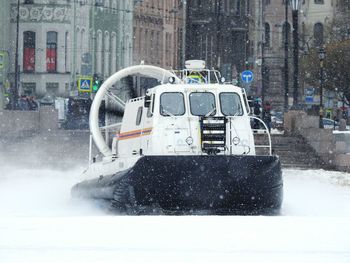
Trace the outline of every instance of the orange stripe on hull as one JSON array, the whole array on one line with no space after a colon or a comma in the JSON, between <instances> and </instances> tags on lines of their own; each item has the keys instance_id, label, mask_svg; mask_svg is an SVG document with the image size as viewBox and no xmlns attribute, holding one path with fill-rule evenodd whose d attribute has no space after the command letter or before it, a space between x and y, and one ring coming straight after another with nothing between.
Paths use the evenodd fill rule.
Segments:
<instances>
[{"instance_id":1,"label":"orange stripe on hull","mask_svg":"<svg viewBox=\"0 0 350 263\"><path fill-rule=\"evenodd\" d=\"M118 134L117 133L118 140L124 140L138 138L138 137L150 135L151 131L152 133L152 128L149 128L141 130L136 130L125 132Z\"/></svg>"}]
</instances>

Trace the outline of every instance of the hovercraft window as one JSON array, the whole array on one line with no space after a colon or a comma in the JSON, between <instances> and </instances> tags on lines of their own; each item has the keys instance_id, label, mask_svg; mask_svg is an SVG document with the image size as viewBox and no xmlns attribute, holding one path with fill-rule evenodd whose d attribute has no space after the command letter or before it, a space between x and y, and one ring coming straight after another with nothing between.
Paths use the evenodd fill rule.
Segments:
<instances>
[{"instance_id":1,"label":"hovercraft window","mask_svg":"<svg viewBox=\"0 0 350 263\"><path fill-rule=\"evenodd\" d=\"M243 115L243 110L240 98L238 94L230 92L231 93L226 92L228 93L220 93L220 97L221 111L223 115L230 116L239 116Z\"/></svg>"},{"instance_id":2,"label":"hovercraft window","mask_svg":"<svg viewBox=\"0 0 350 263\"><path fill-rule=\"evenodd\" d=\"M184 95L182 93L178 92L169 92L161 94L160 99L160 114L164 116L177 116L184 115L185 113Z\"/></svg>"},{"instance_id":3,"label":"hovercraft window","mask_svg":"<svg viewBox=\"0 0 350 263\"><path fill-rule=\"evenodd\" d=\"M190 94L189 98L190 100L190 104L191 114L197 116L207 116L214 115L216 114L216 110L215 97L213 93L207 92L195 92Z\"/></svg>"},{"instance_id":4,"label":"hovercraft window","mask_svg":"<svg viewBox=\"0 0 350 263\"><path fill-rule=\"evenodd\" d=\"M142 118L143 107L139 107L138 110L136 118L136 125L140 125Z\"/></svg>"}]
</instances>

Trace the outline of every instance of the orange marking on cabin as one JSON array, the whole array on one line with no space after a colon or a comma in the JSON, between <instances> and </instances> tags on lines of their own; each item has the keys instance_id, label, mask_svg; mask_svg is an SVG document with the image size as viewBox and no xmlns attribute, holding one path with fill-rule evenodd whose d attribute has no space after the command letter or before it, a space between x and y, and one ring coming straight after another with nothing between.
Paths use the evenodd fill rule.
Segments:
<instances>
[{"instance_id":1,"label":"orange marking on cabin","mask_svg":"<svg viewBox=\"0 0 350 263\"><path fill-rule=\"evenodd\" d=\"M152 128L147 128L145 129L139 130L135 130L121 133L117 134L118 140L124 140L138 138L138 137L150 135L151 131L152 133Z\"/></svg>"}]
</instances>

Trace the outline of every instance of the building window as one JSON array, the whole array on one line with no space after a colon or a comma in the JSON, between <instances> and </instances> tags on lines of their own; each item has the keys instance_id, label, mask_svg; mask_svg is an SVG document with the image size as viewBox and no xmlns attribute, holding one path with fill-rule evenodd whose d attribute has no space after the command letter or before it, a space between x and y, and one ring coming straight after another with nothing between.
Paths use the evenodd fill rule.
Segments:
<instances>
[{"instance_id":1,"label":"building window","mask_svg":"<svg viewBox=\"0 0 350 263\"><path fill-rule=\"evenodd\" d=\"M95 6L104 6L104 0L96 0L95 2Z\"/></svg>"},{"instance_id":2,"label":"building window","mask_svg":"<svg viewBox=\"0 0 350 263\"><path fill-rule=\"evenodd\" d=\"M271 38L270 33L270 25L267 23L265 23L265 47L270 47L270 36Z\"/></svg>"},{"instance_id":3,"label":"building window","mask_svg":"<svg viewBox=\"0 0 350 263\"><path fill-rule=\"evenodd\" d=\"M316 23L314 26L314 43L315 47L319 47L323 45L323 36L324 32L323 25L320 23Z\"/></svg>"},{"instance_id":4,"label":"building window","mask_svg":"<svg viewBox=\"0 0 350 263\"><path fill-rule=\"evenodd\" d=\"M59 94L59 83L53 82L47 82L46 85L46 95L50 96L52 99L56 98Z\"/></svg>"},{"instance_id":5,"label":"building window","mask_svg":"<svg viewBox=\"0 0 350 263\"><path fill-rule=\"evenodd\" d=\"M290 42L291 36L290 38L291 31L291 27L289 23L284 23L282 29L282 41L281 45L283 48L287 41L288 47L290 47ZM286 38L287 36L287 40Z\"/></svg>"},{"instance_id":6,"label":"building window","mask_svg":"<svg viewBox=\"0 0 350 263\"><path fill-rule=\"evenodd\" d=\"M47 38L46 57L46 62L47 72L56 72L57 70L57 32L52 31L48 31L50 32L47 32Z\"/></svg>"},{"instance_id":7,"label":"building window","mask_svg":"<svg viewBox=\"0 0 350 263\"><path fill-rule=\"evenodd\" d=\"M315 0L314 3L317 4L324 4L324 0Z\"/></svg>"},{"instance_id":8,"label":"building window","mask_svg":"<svg viewBox=\"0 0 350 263\"><path fill-rule=\"evenodd\" d=\"M34 4L34 0L24 0L24 4Z\"/></svg>"},{"instance_id":9,"label":"building window","mask_svg":"<svg viewBox=\"0 0 350 263\"><path fill-rule=\"evenodd\" d=\"M69 60L68 51L69 35L69 33L67 32L65 32L65 72L68 72L69 70L69 62L68 58Z\"/></svg>"},{"instance_id":10,"label":"building window","mask_svg":"<svg viewBox=\"0 0 350 263\"><path fill-rule=\"evenodd\" d=\"M154 63L155 58L154 55L154 32L155 31L151 30L150 37L150 55L151 61L149 62Z\"/></svg>"},{"instance_id":11,"label":"building window","mask_svg":"<svg viewBox=\"0 0 350 263\"><path fill-rule=\"evenodd\" d=\"M102 37L102 32L99 30L98 29L97 36L97 47L96 64L96 71L95 73L101 74L102 72L102 55L103 47L102 45L103 41Z\"/></svg>"},{"instance_id":12,"label":"building window","mask_svg":"<svg viewBox=\"0 0 350 263\"><path fill-rule=\"evenodd\" d=\"M109 74L110 67L109 63L110 55L110 39L109 32L106 31L104 34L104 68L103 73L105 77L108 77L110 73Z\"/></svg>"},{"instance_id":13,"label":"building window","mask_svg":"<svg viewBox=\"0 0 350 263\"><path fill-rule=\"evenodd\" d=\"M116 52L117 46L117 36L115 32L112 32L111 43L111 69L112 73L115 73L116 71L116 66L117 56Z\"/></svg>"},{"instance_id":14,"label":"building window","mask_svg":"<svg viewBox=\"0 0 350 263\"><path fill-rule=\"evenodd\" d=\"M36 42L35 32L31 31L25 31L23 34L23 71L28 73L30 72L34 72L35 70L35 40Z\"/></svg>"},{"instance_id":15,"label":"building window","mask_svg":"<svg viewBox=\"0 0 350 263\"><path fill-rule=\"evenodd\" d=\"M239 0L236 2L236 5L235 10L237 16L238 14L238 17L241 13L241 4L240 0Z\"/></svg>"},{"instance_id":16,"label":"building window","mask_svg":"<svg viewBox=\"0 0 350 263\"><path fill-rule=\"evenodd\" d=\"M22 85L23 90L23 94L27 95L28 96L35 96L36 94L36 83L34 82L23 82Z\"/></svg>"}]
</instances>

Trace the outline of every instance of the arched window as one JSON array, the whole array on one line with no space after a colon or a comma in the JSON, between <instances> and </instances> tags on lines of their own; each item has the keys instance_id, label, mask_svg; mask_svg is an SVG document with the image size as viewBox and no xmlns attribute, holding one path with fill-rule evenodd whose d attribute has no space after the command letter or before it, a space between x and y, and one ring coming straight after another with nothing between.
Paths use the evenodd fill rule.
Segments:
<instances>
[{"instance_id":1,"label":"arched window","mask_svg":"<svg viewBox=\"0 0 350 263\"><path fill-rule=\"evenodd\" d=\"M23 71L26 72L34 72L35 70L35 52L36 44L35 46L36 37L35 32L31 31L27 31L23 32Z\"/></svg>"},{"instance_id":2,"label":"arched window","mask_svg":"<svg viewBox=\"0 0 350 263\"><path fill-rule=\"evenodd\" d=\"M70 70L69 66L70 64L70 56L68 50L69 52L69 32L67 32L69 31L65 32L65 47L64 45L65 51L65 72L69 72Z\"/></svg>"},{"instance_id":3,"label":"arched window","mask_svg":"<svg viewBox=\"0 0 350 263\"><path fill-rule=\"evenodd\" d=\"M154 48L155 50L154 45L154 30L151 30L150 39L150 59L151 59L150 63L153 63L154 61Z\"/></svg>"},{"instance_id":4,"label":"arched window","mask_svg":"<svg viewBox=\"0 0 350 263\"><path fill-rule=\"evenodd\" d=\"M112 0L111 9L112 7L112 13L116 14L117 8L117 1L115 0L114 1Z\"/></svg>"},{"instance_id":5,"label":"arched window","mask_svg":"<svg viewBox=\"0 0 350 263\"><path fill-rule=\"evenodd\" d=\"M143 35L143 31L141 27L139 30L138 48L139 59L140 58L142 59L144 55L143 50L142 40L144 36ZM141 61L137 61L138 63Z\"/></svg>"},{"instance_id":6,"label":"arched window","mask_svg":"<svg viewBox=\"0 0 350 263\"><path fill-rule=\"evenodd\" d=\"M124 38L124 44L123 42L124 48L124 57L123 66L126 67L124 66L129 66L131 62L128 60L130 59L129 52L131 52L130 47L130 43L131 39L129 35L126 35Z\"/></svg>"},{"instance_id":7,"label":"arched window","mask_svg":"<svg viewBox=\"0 0 350 263\"><path fill-rule=\"evenodd\" d=\"M316 23L314 26L314 43L315 47L319 47L323 45L324 39L324 29L322 23Z\"/></svg>"},{"instance_id":8,"label":"arched window","mask_svg":"<svg viewBox=\"0 0 350 263\"><path fill-rule=\"evenodd\" d=\"M87 52L87 34L85 30L86 29L82 29L81 32L81 52L83 53Z\"/></svg>"},{"instance_id":9,"label":"arched window","mask_svg":"<svg viewBox=\"0 0 350 263\"><path fill-rule=\"evenodd\" d=\"M102 40L102 32L99 30L98 29L97 36L97 52L96 59L97 57L96 68L96 73L101 74L102 72Z\"/></svg>"},{"instance_id":10,"label":"arched window","mask_svg":"<svg viewBox=\"0 0 350 263\"><path fill-rule=\"evenodd\" d=\"M107 77L108 77L110 73L109 72L109 67L110 49L110 41L109 32L106 31L104 34L104 76Z\"/></svg>"},{"instance_id":11,"label":"arched window","mask_svg":"<svg viewBox=\"0 0 350 263\"><path fill-rule=\"evenodd\" d=\"M112 74L116 72L116 67L117 57L116 53L117 45L117 36L115 32L112 32L111 37L111 68Z\"/></svg>"},{"instance_id":12,"label":"arched window","mask_svg":"<svg viewBox=\"0 0 350 263\"><path fill-rule=\"evenodd\" d=\"M267 23L265 23L265 47L270 47L271 33L270 29L270 25Z\"/></svg>"},{"instance_id":13,"label":"arched window","mask_svg":"<svg viewBox=\"0 0 350 263\"><path fill-rule=\"evenodd\" d=\"M156 47L157 47L155 51L156 53L156 63L160 64L161 59L160 57L161 51L162 53L161 48L161 42L160 44L161 38L160 31L157 31L156 43Z\"/></svg>"},{"instance_id":14,"label":"arched window","mask_svg":"<svg viewBox=\"0 0 350 263\"><path fill-rule=\"evenodd\" d=\"M46 64L47 72L56 72L57 70L57 32L53 31L49 31L48 33L47 31L47 36L46 59Z\"/></svg>"},{"instance_id":15,"label":"arched window","mask_svg":"<svg viewBox=\"0 0 350 263\"><path fill-rule=\"evenodd\" d=\"M74 69L76 73L80 71L79 68L81 55L79 51L81 50L81 39L80 28L78 27L77 26L75 36L76 40L76 43L73 44L74 48L73 49L73 53L75 57L74 65L73 66L73 71Z\"/></svg>"},{"instance_id":16,"label":"arched window","mask_svg":"<svg viewBox=\"0 0 350 263\"><path fill-rule=\"evenodd\" d=\"M148 39L148 31L146 28L144 38L145 41L144 44L144 57L146 61L149 56L148 45L149 44Z\"/></svg>"},{"instance_id":17,"label":"arched window","mask_svg":"<svg viewBox=\"0 0 350 263\"><path fill-rule=\"evenodd\" d=\"M287 40L288 45L289 48L290 46L290 42L291 38L290 33L291 35L291 27L289 23L284 23L282 27L282 41L281 45L283 48ZM287 39L286 38L287 36Z\"/></svg>"}]
</instances>

